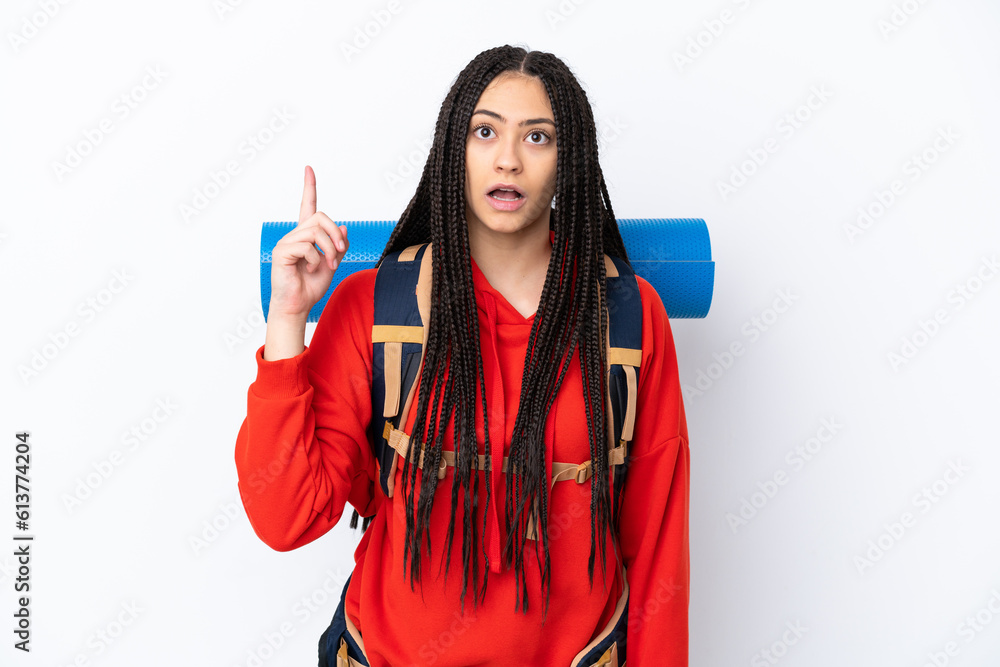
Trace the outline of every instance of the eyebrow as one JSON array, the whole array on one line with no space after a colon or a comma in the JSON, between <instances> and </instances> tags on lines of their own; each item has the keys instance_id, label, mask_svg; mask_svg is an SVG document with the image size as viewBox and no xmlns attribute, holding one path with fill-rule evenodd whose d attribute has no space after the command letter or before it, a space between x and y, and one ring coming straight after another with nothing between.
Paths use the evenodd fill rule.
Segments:
<instances>
[{"instance_id":1,"label":"eyebrow","mask_svg":"<svg viewBox=\"0 0 1000 667\"><path fill-rule=\"evenodd\" d=\"M547 123L555 127L555 124L553 120L548 118L536 118L534 119L527 119L520 122L517 126L523 126L531 124ZM484 109L475 110L472 115L481 114L487 115L497 119L506 124L506 119L501 115L492 111Z\"/></svg>"}]
</instances>

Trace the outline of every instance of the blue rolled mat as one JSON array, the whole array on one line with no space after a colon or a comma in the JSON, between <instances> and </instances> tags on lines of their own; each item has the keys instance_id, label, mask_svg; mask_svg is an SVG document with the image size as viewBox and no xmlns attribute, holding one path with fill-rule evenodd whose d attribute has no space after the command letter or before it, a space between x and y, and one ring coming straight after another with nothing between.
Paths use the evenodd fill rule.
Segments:
<instances>
[{"instance_id":1,"label":"blue rolled mat","mask_svg":"<svg viewBox=\"0 0 1000 667\"><path fill-rule=\"evenodd\" d=\"M714 270L707 227L703 219L643 219L618 219L618 226L633 269L656 289L670 318L701 318L707 315L713 294ZM347 276L358 271L375 267L398 221L339 221L348 228L349 249L334 273L329 289L310 311L308 321L317 322L334 288ZM271 284L271 253L277 242L296 226L296 222L266 222L262 226L260 252L260 284L262 308L266 319L269 308Z\"/></svg>"}]
</instances>

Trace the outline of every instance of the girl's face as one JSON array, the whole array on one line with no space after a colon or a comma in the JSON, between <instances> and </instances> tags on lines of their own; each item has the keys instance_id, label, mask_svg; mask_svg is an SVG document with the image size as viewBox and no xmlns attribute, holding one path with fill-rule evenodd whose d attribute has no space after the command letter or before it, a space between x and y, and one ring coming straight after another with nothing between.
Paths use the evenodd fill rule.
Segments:
<instances>
[{"instance_id":1,"label":"girl's face","mask_svg":"<svg viewBox=\"0 0 1000 667\"><path fill-rule=\"evenodd\" d=\"M472 233L486 231L503 234L523 234L533 230L548 237L550 209L555 189L557 165L556 132L553 112L544 86L539 79L518 74L504 73L495 78L481 94L471 117L466 140L465 185L466 217Z\"/></svg>"}]
</instances>

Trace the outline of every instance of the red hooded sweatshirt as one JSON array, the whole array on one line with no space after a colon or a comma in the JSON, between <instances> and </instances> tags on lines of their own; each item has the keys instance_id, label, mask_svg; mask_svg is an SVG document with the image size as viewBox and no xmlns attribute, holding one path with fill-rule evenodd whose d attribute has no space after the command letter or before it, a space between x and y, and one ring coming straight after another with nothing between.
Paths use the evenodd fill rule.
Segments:
<instances>
[{"instance_id":1,"label":"red hooded sweatshirt","mask_svg":"<svg viewBox=\"0 0 1000 667\"><path fill-rule=\"evenodd\" d=\"M376 514L355 551L356 566L346 593L345 612L361 633L371 667L422 665L451 666L567 665L607 624L624 587L610 539L607 543L607 570L603 575L597 552L592 588L587 573L591 539L590 482L557 481L549 492L548 539L551 567L549 610L543 627L544 592L541 585L541 543L526 542L524 567L529 603L527 614L515 610L515 573L492 558L485 600L473 610L474 583L471 574L462 614L462 490L456 512L450 569L445 583L443 563L451 505L452 466L439 481L428 526L433 552L422 545L421 580L412 592L403 562L406 519L402 502L402 459L397 466L393 498L384 498L367 435L372 413L371 401L373 300L375 268L348 275L334 291L305 350L294 358L264 361L262 345L256 352L257 376L248 391L247 415L238 434L235 453L241 497L254 530L265 543L279 551L293 550L322 536L340 521L348 502L363 515ZM662 301L648 282L638 277L643 319L636 415L618 539L629 586L628 665L643 667L680 667L688 665L689 544L688 540L689 448L672 332ZM480 577L486 567L482 549L495 554L506 537L503 524L505 480L498 461L508 454L518 406L527 341L535 315L525 318L487 280L473 260L493 464L493 480L481 478L476 524L481 532L487 480L493 487L485 541L478 554ZM546 462L581 463L590 459L578 346L547 419ZM476 410L480 454L485 454L481 410ZM452 418L445 435L444 449L453 450ZM411 434L416 411L415 398L404 431ZM262 469L273 482L259 483ZM503 435L503 453L496 446Z\"/></svg>"}]
</instances>

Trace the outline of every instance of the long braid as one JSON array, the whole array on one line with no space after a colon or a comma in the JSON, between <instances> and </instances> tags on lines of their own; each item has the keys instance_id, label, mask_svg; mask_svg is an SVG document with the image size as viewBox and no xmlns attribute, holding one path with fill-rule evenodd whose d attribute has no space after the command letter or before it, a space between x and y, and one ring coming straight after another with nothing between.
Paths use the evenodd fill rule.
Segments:
<instances>
[{"instance_id":1,"label":"long braid","mask_svg":"<svg viewBox=\"0 0 1000 667\"><path fill-rule=\"evenodd\" d=\"M445 558L449 568L459 491L463 493L462 608L470 578L479 583L479 550L487 563L473 599L475 606L485 595L490 568L486 545L486 530L492 499L491 485L487 483L482 529L478 537L473 525L478 509L479 480L475 409L481 410L485 440L485 479L490 478L491 448L505 445L490 441L485 391L478 397L476 388L485 386L464 196L466 134L472 111L484 88L502 72L518 72L541 79L547 91L557 126L557 170L554 207L550 219L555 239L537 313L529 333L519 405L508 457L505 521L507 539L500 556L504 564L515 568L517 597L515 608L528 609L527 583L523 573L527 520L532 516L544 554L542 577L547 611L551 569L548 544L548 465L544 438L546 419L575 353L579 353L593 473L591 480L591 546L588 569L592 586L597 539L604 568L606 536L618 522L610 508L605 341L607 334L604 252L628 260L598 160L595 122L588 98L567 65L551 54L505 46L483 51L460 72L442 104L431 149L415 193L400 218L380 259L411 245L431 241L433 254L430 320L409 454L404 458L402 499L406 518L404 567L409 556L411 587L421 578L421 540L431 549L428 529L446 427L453 418L456 459ZM417 504L413 507L418 468L410 461L423 451L424 465Z\"/></svg>"}]
</instances>

